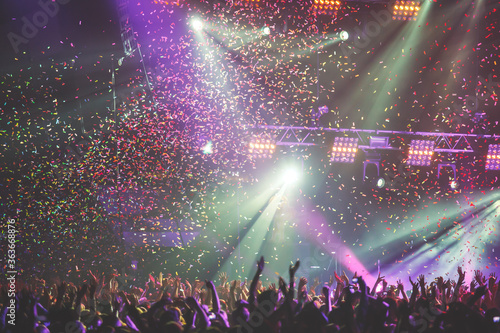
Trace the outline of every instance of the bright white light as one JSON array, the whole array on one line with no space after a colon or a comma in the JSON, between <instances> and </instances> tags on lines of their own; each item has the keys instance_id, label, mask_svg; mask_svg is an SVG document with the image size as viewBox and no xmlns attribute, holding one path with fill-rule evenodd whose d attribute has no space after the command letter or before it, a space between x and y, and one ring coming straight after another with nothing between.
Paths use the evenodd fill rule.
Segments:
<instances>
[{"instance_id":1,"label":"bright white light","mask_svg":"<svg viewBox=\"0 0 500 333\"><path fill-rule=\"evenodd\" d=\"M203 153L206 154L212 154L213 152L213 145L212 141L208 141L202 148Z\"/></svg>"},{"instance_id":2,"label":"bright white light","mask_svg":"<svg viewBox=\"0 0 500 333\"><path fill-rule=\"evenodd\" d=\"M286 170L283 175L283 180L287 183L293 183L299 180L300 178L300 174L298 170L294 168L290 168Z\"/></svg>"},{"instance_id":3,"label":"bright white light","mask_svg":"<svg viewBox=\"0 0 500 333\"><path fill-rule=\"evenodd\" d=\"M453 191L454 190L458 189L459 185L458 181L454 180L450 182L450 187Z\"/></svg>"},{"instance_id":4,"label":"bright white light","mask_svg":"<svg viewBox=\"0 0 500 333\"><path fill-rule=\"evenodd\" d=\"M203 21L198 18L194 18L193 20L192 18L191 24L194 30L197 31L201 31L203 28Z\"/></svg>"},{"instance_id":5,"label":"bright white light","mask_svg":"<svg viewBox=\"0 0 500 333\"><path fill-rule=\"evenodd\" d=\"M340 32L340 37L342 41L346 41L349 37L349 33L346 31L344 30Z\"/></svg>"},{"instance_id":6,"label":"bright white light","mask_svg":"<svg viewBox=\"0 0 500 333\"><path fill-rule=\"evenodd\" d=\"M378 179L376 185L379 188L383 188L385 185L385 179L382 177Z\"/></svg>"},{"instance_id":7,"label":"bright white light","mask_svg":"<svg viewBox=\"0 0 500 333\"><path fill-rule=\"evenodd\" d=\"M270 26L265 26L262 31L263 31L263 34L266 35L270 35L271 31L269 27Z\"/></svg>"}]
</instances>

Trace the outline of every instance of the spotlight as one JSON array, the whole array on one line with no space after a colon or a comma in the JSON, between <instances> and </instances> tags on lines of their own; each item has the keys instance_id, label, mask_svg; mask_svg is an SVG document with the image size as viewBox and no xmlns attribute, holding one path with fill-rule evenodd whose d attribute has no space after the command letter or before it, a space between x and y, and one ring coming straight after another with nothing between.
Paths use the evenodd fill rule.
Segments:
<instances>
[{"instance_id":1,"label":"spotlight","mask_svg":"<svg viewBox=\"0 0 500 333\"><path fill-rule=\"evenodd\" d=\"M349 36L349 33L347 31L343 30L344 31L341 31L339 35L341 40L344 41L348 40Z\"/></svg>"},{"instance_id":2,"label":"spotlight","mask_svg":"<svg viewBox=\"0 0 500 333\"><path fill-rule=\"evenodd\" d=\"M196 31L200 31L202 30L204 25L202 20L198 18L195 18L191 20L191 22L192 28Z\"/></svg>"},{"instance_id":3,"label":"spotlight","mask_svg":"<svg viewBox=\"0 0 500 333\"><path fill-rule=\"evenodd\" d=\"M270 35L271 31L270 27L268 26L264 26L262 30L262 33L265 35Z\"/></svg>"},{"instance_id":4,"label":"spotlight","mask_svg":"<svg viewBox=\"0 0 500 333\"><path fill-rule=\"evenodd\" d=\"M450 188L453 190L455 190L459 188L459 182L455 180L454 180L450 182Z\"/></svg>"},{"instance_id":5,"label":"spotlight","mask_svg":"<svg viewBox=\"0 0 500 333\"><path fill-rule=\"evenodd\" d=\"M434 149L434 140L412 140L410 146L408 157L407 164L411 165L420 166L428 166L430 165Z\"/></svg>"},{"instance_id":6,"label":"spotlight","mask_svg":"<svg viewBox=\"0 0 500 333\"><path fill-rule=\"evenodd\" d=\"M203 154L212 154L213 152L213 145L212 141L208 141L202 148Z\"/></svg>"},{"instance_id":7,"label":"spotlight","mask_svg":"<svg viewBox=\"0 0 500 333\"><path fill-rule=\"evenodd\" d=\"M377 179L376 183L376 187L381 189L385 187L386 182L384 178L382 177L381 177Z\"/></svg>"},{"instance_id":8,"label":"spotlight","mask_svg":"<svg viewBox=\"0 0 500 333\"><path fill-rule=\"evenodd\" d=\"M300 178L300 172L295 168L291 167L286 170L285 171L283 175L283 181L285 181L287 183L293 183L297 182Z\"/></svg>"}]
</instances>

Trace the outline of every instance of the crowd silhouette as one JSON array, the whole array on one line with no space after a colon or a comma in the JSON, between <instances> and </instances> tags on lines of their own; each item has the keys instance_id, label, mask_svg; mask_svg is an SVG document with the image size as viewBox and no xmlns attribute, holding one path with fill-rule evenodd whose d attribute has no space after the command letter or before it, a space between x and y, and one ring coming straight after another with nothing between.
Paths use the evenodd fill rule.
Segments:
<instances>
[{"instance_id":1,"label":"crowd silhouette","mask_svg":"<svg viewBox=\"0 0 500 333\"><path fill-rule=\"evenodd\" d=\"M500 332L500 298L499 283L494 273L486 277L481 271L475 271L469 284L465 284L466 273L458 266L457 281L440 277L428 282L422 274L414 281L410 278L408 291L402 280L388 282L380 274L372 288L368 287L362 275L350 278L344 273L338 275L335 271L328 281L321 282L317 278L311 283L304 277L295 277L301 261L289 266L289 277L280 277L276 282L265 286L260 279L266 264L262 256L256 266L256 272L249 285L246 281L228 281L227 273L220 273L218 287L210 280L191 281L170 274L155 276L150 274L142 285L125 284L117 272L108 275L89 272L80 281L49 283L39 278L17 284L15 293L11 293L7 285L2 287L1 300L2 308L1 333L81 333L85 332L108 333L140 332L145 333L211 332L272 333L315 333L346 332L350 333L381 332L395 333L414 332Z\"/></svg>"}]
</instances>

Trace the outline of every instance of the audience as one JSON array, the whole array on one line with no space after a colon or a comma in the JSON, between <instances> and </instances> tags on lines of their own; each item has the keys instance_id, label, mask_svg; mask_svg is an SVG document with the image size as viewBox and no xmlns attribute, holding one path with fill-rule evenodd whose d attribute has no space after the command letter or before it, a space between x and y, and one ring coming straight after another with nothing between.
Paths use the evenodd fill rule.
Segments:
<instances>
[{"instance_id":1,"label":"audience","mask_svg":"<svg viewBox=\"0 0 500 333\"><path fill-rule=\"evenodd\" d=\"M128 332L155 333L204 332L254 333L327 333L340 332L345 333L464 332L479 333L500 332L500 288L495 274L484 276L480 271L476 271L470 285L464 285L465 274L459 266L457 281L445 280L442 276L430 282L421 274L415 282L409 279L411 292L406 292L403 282L398 279L392 286L380 274L371 290L361 275L349 279L345 273L340 276L335 272L328 282L321 284L317 278L308 289L308 279L295 277L300 261L289 267L288 283L281 277L273 284L265 287L259 279L266 265L262 256L257 263L257 270L250 284L239 281L229 281L226 272L219 275L220 283L218 287L210 280L191 282L172 275L155 277L151 275L144 286L119 285L119 275L99 276L89 271L87 280L77 285L68 281L48 286L45 280L35 279L26 283L13 295L6 286L2 286L0 302L2 306L0 332L11 333L124 333Z\"/></svg>"}]
</instances>

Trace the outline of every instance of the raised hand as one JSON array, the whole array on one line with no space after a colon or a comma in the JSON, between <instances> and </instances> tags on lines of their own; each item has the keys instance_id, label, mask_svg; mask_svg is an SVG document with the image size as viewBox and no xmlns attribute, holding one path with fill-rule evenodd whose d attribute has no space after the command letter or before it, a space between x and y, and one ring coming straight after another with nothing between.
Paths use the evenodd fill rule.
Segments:
<instances>
[{"instance_id":1,"label":"raised hand","mask_svg":"<svg viewBox=\"0 0 500 333\"><path fill-rule=\"evenodd\" d=\"M439 290L442 290L444 286L444 278L441 276L439 276L436 280L437 286Z\"/></svg>"},{"instance_id":2,"label":"raised hand","mask_svg":"<svg viewBox=\"0 0 500 333\"><path fill-rule=\"evenodd\" d=\"M189 281L188 281L186 278L185 283L188 289L192 289L192 287Z\"/></svg>"},{"instance_id":3,"label":"raised hand","mask_svg":"<svg viewBox=\"0 0 500 333\"><path fill-rule=\"evenodd\" d=\"M198 290L203 286L204 282L200 280L195 280L195 284L194 288L197 290Z\"/></svg>"},{"instance_id":4,"label":"raised hand","mask_svg":"<svg viewBox=\"0 0 500 333\"><path fill-rule=\"evenodd\" d=\"M344 283L341 277L340 278L334 270L334 274L336 282L339 284L341 283L344 284Z\"/></svg>"},{"instance_id":5,"label":"raised hand","mask_svg":"<svg viewBox=\"0 0 500 333\"><path fill-rule=\"evenodd\" d=\"M257 265L258 271L262 272L264 268L265 264L264 258L265 257L261 256L259 262L258 260Z\"/></svg>"},{"instance_id":6,"label":"raised hand","mask_svg":"<svg viewBox=\"0 0 500 333\"><path fill-rule=\"evenodd\" d=\"M298 259L295 264L296 265L290 265L289 270L289 272L290 276L294 276L300 265L300 261Z\"/></svg>"},{"instance_id":7,"label":"raised hand","mask_svg":"<svg viewBox=\"0 0 500 333\"><path fill-rule=\"evenodd\" d=\"M490 290L492 290L496 283L496 275L493 271L493 273L491 273L488 279L488 285Z\"/></svg>"},{"instance_id":8,"label":"raised hand","mask_svg":"<svg viewBox=\"0 0 500 333\"><path fill-rule=\"evenodd\" d=\"M301 277L299 281L298 288L299 293L308 282L307 278L303 277Z\"/></svg>"},{"instance_id":9,"label":"raised hand","mask_svg":"<svg viewBox=\"0 0 500 333\"><path fill-rule=\"evenodd\" d=\"M381 276L379 272L376 282L376 284L378 284L384 280L385 276Z\"/></svg>"},{"instance_id":10,"label":"raised hand","mask_svg":"<svg viewBox=\"0 0 500 333\"><path fill-rule=\"evenodd\" d=\"M240 292L241 290L241 280L237 280L235 281L236 285L235 287L237 292Z\"/></svg>"},{"instance_id":11,"label":"raised hand","mask_svg":"<svg viewBox=\"0 0 500 333\"><path fill-rule=\"evenodd\" d=\"M418 282L413 282L411 278L412 277L409 277L409 281L412 286L413 292L415 292L413 293L418 292L418 284L419 286Z\"/></svg>"},{"instance_id":12,"label":"raised hand","mask_svg":"<svg viewBox=\"0 0 500 333\"><path fill-rule=\"evenodd\" d=\"M475 270L474 272L474 276L475 280L480 286L484 285L486 281L485 280L481 271L479 270Z\"/></svg>"},{"instance_id":13,"label":"raised hand","mask_svg":"<svg viewBox=\"0 0 500 333\"><path fill-rule=\"evenodd\" d=\"M404 292L404 287L403 283L401 279L400 279L398 280L397 281L397 290L398 290L402 292Z\"/></svg>"},{"instance_id":14,"label":"raised hand","mask_svg":"<svg viewBox=\"0 0 500 333\"><path fill-rule=\"evenodd\" d=\"M221 286L224 286L226 283L228 279L227 272L222 272L220 273L219 274L219 278L221 282Z\"/></svg>"},{"instance_id":15,"label":"raised hand","mask_svg":"<svg viewBox=\"0 0 500 333\"><path fill-rule=\"evenodd\" d=\"M457 283L461 285L465 279L465 272L463 272L462 268L460 265L457 269L457 273L459 274L459 279Z\"/></svg>"},{"instance_id":16,"label":"raised hand","mask_svg":"<svg viewBox=\"0 0 500 333\"><path fill-rule=\"evenodd\" d=\"M422 273L417 279L417 281L421 287L424 286L425 286L425 277Z\"/></svg>"},{"instance_id":17,"label":"raised hand","mask_svg":"<svg viewBox=\"0 0 500 333\"><path fill-rule=\"evenodd\" d=\"M451 289L452 285L451 281L449 278L444 284L444 285L446 288Z\"/></svg>"},{"instance_id":18,"label":"raised hand","mask_svg":"<svg viewBox=\"0 0 500 333\"><path fill-rule=\"evenodd\" d=\"M349 285L350 280L349 279L346 273L345 272L344 270L343 273L341 277L344 282L344 283L346 286Z\"/></svg>"}]
</instances>

